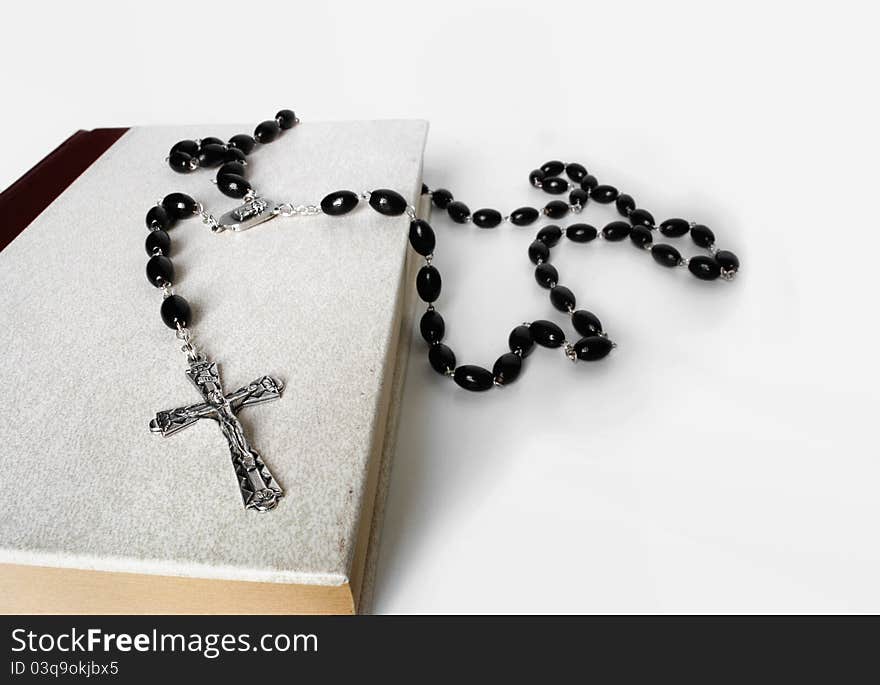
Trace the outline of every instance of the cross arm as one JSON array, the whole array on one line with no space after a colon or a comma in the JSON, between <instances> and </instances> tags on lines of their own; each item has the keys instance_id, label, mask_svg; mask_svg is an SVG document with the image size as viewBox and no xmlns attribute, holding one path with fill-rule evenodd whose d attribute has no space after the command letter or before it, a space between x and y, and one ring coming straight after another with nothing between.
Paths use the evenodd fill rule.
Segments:
<instances>
[{"instance_id":1,"label":"cross arm","mask_svg":"<svg viewBox=\"0 0 880 685\"><path fill-rule=\"evenodd\" d=\"M243 407L268 401L280 398L283 390L283 383L279 380L269 376L264 376L226 396L234 412L236 412Z\"/></svg>"},{"instance_id":2,"label":"cross arm","mask_svg":"<svg viewBox=\"0 0 880 685\"><path fill-rule=\"evenodd\" d=\"M201 403L166 411L158 412L156 416L150 423L150 430L155 433L159 433L166 437L188 427L202 418L213 418L216 413L215 408L206 403Z\"/></svg>"}]
</instances>

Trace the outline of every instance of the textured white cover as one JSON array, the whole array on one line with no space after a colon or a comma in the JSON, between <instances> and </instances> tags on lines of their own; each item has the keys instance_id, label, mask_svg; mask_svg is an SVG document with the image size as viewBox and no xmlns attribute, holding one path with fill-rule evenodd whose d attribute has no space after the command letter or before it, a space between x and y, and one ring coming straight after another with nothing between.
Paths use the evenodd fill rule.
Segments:
<instances>
[{"instance_id":1,"label":"textured white cover","mask_svg":"<svg viewBox=\"0 0 880 685\"><path fill-rule=\"evenodd\" d=\"M224 439L215 423L206 420L166 439L148 432L148 423L156 411L200 401L184 374L185 361L173 334L159 319L161 296L144 278L144 213L156 199L173 190L187 191L218 215L235 204L209 186L210 172L177 176L162 162L168 148L178 139L203 135L231 136L248 126L131 129L0 255L0 350L0 380L6 397L0 421L0 468L5 486L0 506L0 562L256 581L339 584L348 580L372 441L385 427L376 425L377 401L396 363L386 359L405 266L407 218L383 218L363 204L349 216L279 219L240 234L213 235L196 219L180 224L171 231L178 290L194 306L196 340L219 363L227 392L266 373L280 377L287 385L282 400L243 409L239 418L287 494L275 511L265 514L243 511ZM305 123L254 154L249 176L257 189L272 199L314 203L332 189L390 187L417 199L427 124L419 120L339 123Z\"/></svg>"}]
</instances>

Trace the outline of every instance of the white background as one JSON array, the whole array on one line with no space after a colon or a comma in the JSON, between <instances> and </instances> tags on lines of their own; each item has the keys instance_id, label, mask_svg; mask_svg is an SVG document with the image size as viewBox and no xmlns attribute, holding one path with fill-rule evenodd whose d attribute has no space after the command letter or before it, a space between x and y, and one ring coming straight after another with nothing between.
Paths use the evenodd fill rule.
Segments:
<instances>
[{"instance_id":1,"label":"white background","mask_svg":"<svg viewBox=\"0 0 880 685\"><path fill-rule=\"evenodd\" d=\"M878 135L876 20L866 3L557 2L160 3L19 3L2 9L3 146L0 185L6 186L76 128L143 124L257 121L288 105L308 120L419 117L432 122L424 175L431 186L447 186L471 206L511 208L548 199L526 185L527 172L550 157L581 161L603 181L617 185L660 218L678 215L708 223L744 263L735 282L700 283L681 270L665 271L628 244L559 245L552 257L582 306L597 312L620 347L604 363L571 365L558 351L536 350L517 384L482 396L462 392L427 369L422 342L415 340L382 547L375 610L382 612L548 612L879 611L877 391ZM438 308L447 319L448 341L462 361L492 366L514 324L542 317L565 323L533 282L525 251L534 229L459 227L437 216L437 262L446 282ZM583 218L600 225L614 216L610 208L592 207Z\"/></svg>"}]
</instances>

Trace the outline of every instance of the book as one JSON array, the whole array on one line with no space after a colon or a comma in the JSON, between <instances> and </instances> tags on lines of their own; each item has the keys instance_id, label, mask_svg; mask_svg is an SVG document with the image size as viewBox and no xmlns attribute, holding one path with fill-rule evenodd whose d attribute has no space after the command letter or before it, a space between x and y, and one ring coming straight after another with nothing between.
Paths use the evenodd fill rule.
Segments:
<instances>
[{"instance_id":1,"label":"book","mask_svg":"<svg viewBox=\"0 0 880 685\"><path fill-rule=\"evenodd\" d=\"M215 422L202 421L167 439L149 432L149 423L158 411L195 403L200 399L185 376L186 359L174 334L159 318L160 292L145 281L144 216L149 207L170 191L188 192L217 217L239 203L222 196L210 182L212 172L175 175L162 160L176 140L211 135L225 138L249 128L233 126L108 129L77 133L0 196L0 208L9 219L1 231L0 272L8 286L0 296L0 382L11 391L0 424L0 466L10 487L0 501L0 613L351 613L364 610L379 534L412 313L406 217L384 217L362 204L347 216L280 217L245 232L214 234L197 219L180 222L171 232L177 291L193 304L195 342L221 368L227 391L267 374L283 380L281 399L243 410L238 418L286 494L274 511L262 513L244 510L225 439ZM422 121L304 123L252 154L248 177L261 194L278 202L315 203L336 189L394 188L415 205L420 197L422 155L428 126Z\"/></svg>"}]
</instances>

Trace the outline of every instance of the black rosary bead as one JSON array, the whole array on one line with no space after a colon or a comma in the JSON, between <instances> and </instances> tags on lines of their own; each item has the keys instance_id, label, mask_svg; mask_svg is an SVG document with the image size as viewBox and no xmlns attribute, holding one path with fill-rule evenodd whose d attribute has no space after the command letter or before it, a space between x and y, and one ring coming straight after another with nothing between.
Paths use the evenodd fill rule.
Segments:
<instances>
[{"instance_id":1,"label":"black rosary bead","mask_svg":"<svg viewBox=\"0 0 880 685\"><path fill-rule=\"evenodd\" d=\"M502 220L502 216L500 212L494 209L484 208L473 213L472 218L472 222L477 226L481 228L493 228L498 226Z\"/></svg>"},{"instance_id":2,"label":"black rosary bead","mask_svg":"<svg viewBox=\"0 0 880 685\"><path fill-rule=\"evenodd\" d=\"M438 343L431 346L428 353L429 362L432 368L439 373L445 375L454 369L456 364L456 358L454 353L451 348L442 343Z\"/></svg>"},{"instance_id":3,"label":"black rosary bead","mask_svg":"<svg viewBox=\"0 0 880 685\"><path fill-rule=\"evenodd\" d=\"M530 329L529 325L519 325L513 329L509 336L508 342L509 348L512 352L517 354L523 358L527 357L533 350L535 344Z\"/></svg>"},{"instance_id":4,"label":"black rosary bead","mask_svg":"<svg viewBox=\"0 0 880 685\"><path fill-rule=\"evenodd\" d=\"M513 211L510 215L510 222L517 226L524 226L532 224L538 219L539 215L538 210L532 207L522 207Z\"/></svg>"},{"instance_id":5,"label":"black rosary bead","mask_svg":"<svg viewBox=\"0 0 880 685\"><path fill-rule=\"evenodd\" d=\"M584 190L580 188L576 188L569 193L569 203L573 206L585 207L589 199L589 194Z\"/></svg>"},{"instance_id":6,"label":"black rosary bead","mask_svg":"<svg viewBox=\"0 0 880 685\"><path fill-rule=\"evenodd\" d=\"M422 300L429 303L433 302L438 298L441 291L442 283L441 277L439 272L433 265L425 265L418 271L416 282L417 292Z\"/></svg>"},{"instance_id":7,"label":"black rosary bead","mask_svg":"<svg viewBox=\"0 0 880 685\"><path fill-rule=\"evenodd\" d=\"M441 342L445 333L445 323L443 318L436 310L430 309L421 316L419 327L421 335L426 342L433 344Z\"/></svg>"},{"instance_id":8,"label":"black rosary bead","mask_svg":"<svg viewBox=\"0 0 880 685\"><path fill-rule=\"evenodd\" d=\"M608 355L615 345L607 337L597 336L589 336L579 340L573 345L575 353L578 359L586 361L593 361L601 359Z\"/></svg>"},{"instance_id":9,"label":"black rosary bead","mask_svg":"<svg viewBox=\"0 0 880 685\"><path fill-rule=\"evenodd\" d=\"M199 144L196 140L185 139L174 144L170 150L169 155L179 152L185 153L191 157L197 156L199 151Z\"/></svg>"},{"instance_id":10,"label":"black rosary bead","mask_svg":"<svg viewBox=\"0 0 880 685\"><path fill-rule=\"evenodd\" d=\"M602 233L605 239L611 241L615 242L623 240L630 234L632 227L628 222L620 221L615 221L608 224L602 229Z\"/></svg>"},{"instance_id":11,"label":"black rosary bead","mask_svg":"<svg viewBox=\"0 0 880 685\"><path fill-rule=\"evenodd\" d=\"M538 344L550 348L557 348L561 346L565 340L565 335L561 328L556 324L547 320L536 320L529 326L532 339Z\"/></svg>"},{"instance_id":12,"label":"black rosary bead","mask_svg":"<svg viewBox=\"0 0 880 685\"><path fill-rule=\"evenodd\" d=\"M269 120L259 123L255 129L253 136L258 143L265 144L270 143L276 139L281 132L281 128L276 120Z\"/></svg>"},{"instance_id":13,"label":"black rosary bead","mask_svg":"<svg viewBox=\"0 0 880 685\"><path fill-rule=\"evenodd\" d=\"M533 263L538 264L545 262L549 259L550 250L545 243L539 240L535 240L530 245L528 249L528 255Z\"/></svg>"},{"instance_id":14,"label":"black rosary bead","mask_svg":"<svg viewBox=\"0 0 880 685\"><path fill-rule=\"evenodd\" d=\"M554 219L559 219L565 217L570 208L566 202L559 200L555 200L547 203L544 208L543 213L548 217Z\"/></svg>"},{"instance_id":15,"label":"black rosary bead","mask_svg":"<svg viewBox=\"0 0 880 685\"><path fill-rule=\"evenodd\" d=\"M707 248L715 243L715 235L707 226L698 224L691 227L690 231L693 242L700 247Z\"/></svg>"},{"instance_id":16,"label":"black rosary bead","mask_svg":"<svg viewBox=\"0 0 880 685\"><path fill-rule=\"evenodd\" d=\"M522 367L522 356L511 352L502 355L498 358L493 366L492 373L494 378L494 382L499 385L506 385L512 383L519 377Z\"/></svg>"},{"instance_id":17,"label":"black rosary bead","mask_svg":"<svg viewBox=\"0 0 880 685\"><path fill-rule=\"evenodd\" d=\"M671 237L680 237L686 235L690 229L689 221L681 218L673 218L663 221L659 226L659 230L664 236Z\"/></svg>"},{"instance_id":18,"label":"black rosary bead","mask_svg":"<svg viewBox=\"0 0 880 685\"><path fill-rule=\"evenodd\" d=\"M593 175L587 174L581 181L581 188L589 193L594 188L598 186L598 180Z\"/></svg>"},{"instance_id":19,"label":"black rosary bead","mask_svg":"<svg viewBox=\"0 0 880 685\"><path fill-rule=\"evenodd\" d=\"M411 222L409 232L409 240L412 247L419 255L426 256L432 254L435 247L436 241L434 231L428 223L418 219Z\"/></svg>"},{"instance_id":20,"label":"black rosary bead","mask_svg":"<svg viewBox=\"0 0 880 685\"><path fill-rule=\"evenodd\" d=\"M169 154L168 161L169 166L176 172L181 173L188 173L194 170L197 166L197 162L194 160L194 156L182 151L174 151Z\"/></svg>"},{"instance_id":21,"label":"black rosary bead","mask_svg":"<svg viewBox=\"0 0 880 685\"><path fill-rule=\"evenodd\" d=\"M145 220L146 225L149 230L168 229L174 226L177 220L176 216L167 211L164 206L156 205L149 209L146 215Z\"/></svg>"},{"instance_id":22,"label":"black rosary bead","mask_svg":"<svg viewBox=\"0 0 880 685\"><path fill-rule=\"evenodd\" d=\"M162 208L174 219L183 219L193 216L197 210L197 203L191 196L178 192L167 194L162 201Z\"/></svg>"},{"instance_id":23,"label":"black rosary bead","mask_svg":"<svg viewBox=\"0 0 880 685\"><path fill-rule=\"evenodd\" d=\"M582 165L578 163L570 163L565 167L565 171L568 177L575 183L579 183L588 175L587 169Z\"/></svg>"},{"instance_id":24,"label":"black rosary bead","mask_svg":"<svg viewBox=\"0 0 880 685\"><path fill-rule=\"evenodd\" d=\"M541 186L544 191L550 194L558 195L567 192L569 189L569 182L565 179L558 177L553 177L544 179Z\"/></svg>"},{"instance_id":25,"label":"black rosary bead","mask_svg":"<svg viewBox=\"0 0 880 685\"><path fill-rule=\"evenodd\" d=\"M672 268L678 266L681 262L682 258L678 250L671 245L663 243L653 245L651 252L654 261L663 266Z\"/></svg>"},{"instance_id":26,"label":"black rosary bead","mask_svg":"<svg viewBox=\"0 0 880 685\"><path fill-rule=\"evenodd\" d=\"M494 379L493 373L482 367L475 365L463 365L456 368L453 375L454 382L464 389L476 392L489 390L493 385Z\"/></svg>"},{"instance_id":27,"label":"black rosary bead","mask_svg":"<svg viewBox=\"0 0 880 685\"><path fill-rule=\"evenodd\" d=\"M167 256L161 255L154 255L148 261L146 267L146 273L148 281L157 288L161 288L164 285L169 285L173 284L174 278L174 269L173 264Z\"/></svg>"},{"instance_id":28,"label":"black rosary bead","mask_svg":"<svg viewBox=\"0 0 880 685\"><path fill-rule=\"evenodd\" d=\"M628 218L629 218L632 225L641 225L653 227L655 223L654 218L647 210L641 209L636 209L631 211Z\"/></svg>"},{"instance_id":29,"label":"black rosary bead","mask_svg":"<svg viewBox=\"0 0 880 685\"><path fill-rule=\"evenodd\" d=\"M187 301L182 297L178 295L171 295L163 300L160 310L160 314L163 321L169 328L176 330L179 325L183 327L188 326L192 319L191 309Z\"/></svg>"},{"instance_id":30,"label":"black rosary bead","mask_svg":"<svg viewBox=\"0 0 880 685\"><path fill-rule=\"evenodd\" d=\"M171 241L168 233L164 230L160 229L149 231L145 243L145 249L148 255L152 256L157 254L161 254L166 256L170 256Z\"/></svg>"},{"instance_id":31,"label":"black rosary bead","mask_svg":"<svg viewBox=\"0 0 880 685\"><path fill-rule=\"evenodd\" d=\"M421 195L426 195L430 193L430 190L428 186L423 182L421 186Z\"/></svg>"},{"instance_id":32,"label":"black rosary bead","mask_svg":"<svg viewBox=\"0 0 880 685\"><path fill-rule=\"evenodd\" d=\"M221 165L226 159L227 148L223 144L213 143L201 145L198 157L200 167L215 167Z\"/></svg>"},{"instance_id":33,"label":"black rosary bead","mask_svg":"<svg viewBox=\"0 0 880 685\"><path fill-rule=\"evenodd\" d=\"M600 321L593 313L586 310L576 310L572 315L572 324L575 330L584 337L593 336L597 336L601 334L603 329Z\"/></svg>"},{"instance_id":34,"label":"black rosary bead","mask_svg":"<svg viewBox=\"0 0 880 685\"><path fill-rule=\"evenodd\" d=\"M336 216L345 214L353 210L357 205L359 201L358 195L351 191L345 190L341 190L330 193L323 198L320 203L321 210L327 215Z\"/></svg>"},{"instance_id":35,"label":"black rosary bead","mask_svg":"<svg viewBox=\"0 0 880 685\"><path fill-rule=\"evenodd\" d=\"M407 208L407 203L403 196L393 190L387 189L377 189L370 193L369 203L372 208L381 214L388 216L397 216L403 214Z\"/></svg>"},{"instance_id":36,"label":"black rosary bead","mask_svg":"<svg viewBox=\"0 0 880 685\"><path fill-rule=\"evenodd\" d=\"M459 201L452 201L447 207L447 212L450 218L456 223L463 224L467 222L471 215L470 210L467 205Z\"/></svg>"},{"instance_id":37,"label":"black rosary bead","mask_svg":"<svg viewBox=\"0 0 880 685\"><path fill-rule=\"evenodd\" d=\"M644 248L645 246L650 245L653 241L653 234L650 228L643 226L634 226L630 233L630 239L636 246Z\"/></svg>"},{"instance_id":38,"label":"black rosary bead","mask_svg":"<svg viewBox=\"0 0 880 685\"><path fill-rule=\"evenodd\" d=\"M295 113L289 109L283 109L276 113L275 118L280 128L284 130L287 130L291 128L298 122Z\"/></svg>"},{"instance_id":39,"label":"black rosary bead","mask_svg":"<svg viewBox=\"0 0 880 685\"><path fill-rule=\"evenodd\" d=\"M211 136L203 138L199 141L201 149L208 145L218 145L223 146L224 144L222 140L216 137Z\"/></svg>"},{"instance_id":40,"label":"black rosary bead","mask_svg":"<svg viewBox=\"0 0 880 685\"><path fill-rule=\"evenodd\" d=\"M634 199L629 194L619 194L615 202L616 207L619 213L627 218L636 207Z\"/></svg>"},{"instance_id":41,"label":"black rosary bead","mask_svg":"<svg viewBox=\"0 0 880 685\"><path fill-rule=\"evenodd\" d=\"M226 174L218 177L217 182L218 189L225 195L232 198L244 198L252 189L251 183L242 176L235 174Z\"/></svg>"},{"instance_id":42,"label":"black rosary bead","mask_svg":"<svg viewBox=\"0 0 880 685\"><path fill-rule=\"evenodd\" d=\"M576 298L572 291L567 287L558 285L550 290L550 300L552 305L558 310L566 313L572 311L576 305Z\"/></svg>"},{"instance_id":43,"label":"black rosary bead","mask_svg":"<svg viewBox=\"0 0 880 685\"><path fill-rule=\"evenodd\" d=\"M545 288L550 288L557 284L559 280L558 270L552 264L546 263L540 263L535 270L535 278L538 284Z\"/></svg>"},{"instance_id":44,"label":"black rosary bead","mask_svg":"<svg viewBox=\"0 0 880 685\"><path fill-rule=\"evenodd\" d=\"M451 192L445 189L441 188L433 191L432 196L432 201L435 206L440 209L446 209L453 200L454 198Z\"/></svg>"},{"instance_id":45,"label":"black rosary bead","mask_svg":"<svg viewBox=\"0 0 880 685\"><path fill-rule=\"evenodd\" d=\"M739 269L740 263L738 257L733 252L726 250L722 250L715 253L714 258L723 270L730 272L735 272Z\"/></svg>"},{"instance_id":46,"label":"black rosary bead","mask_svg":"<svg viewBox=\"0 0 880 685\"><path fill-rule=\"evenodd\" d=\"M246 172L245 165L238 161L230 161L224 163L218 170L217 175L217 179L224 175L236 175L244 177Z\"/></svg>"},{"instance_id":47,"label":"black rosary bead","mask_svg":"<svg viewBox=\"0 0 880 685\"><path fill-rule=\"evenodd\" d=\"M230 138L227 145L229 147L237 149L246 155L250 154L256 146L256 141L252 136L245 134L237 134Z\"/></svg>"},{"instance_id":48,"label":"black rosary bead","mask_svg":"<svg viewBox=\"0 0 880 685\"><path fill-rule=\"evenodd\" d=\"M559 226L551 224L540 229L536 235L536 239L541 241L549 247L555 246L562 238L562 232Z\"/></svg>"},{"instance_id":49,"label":"black rosary bead","mask_svg":"<svg viewBox=\"0 0 880 685\"><path fill-rule=\"evenodd\" d=\"M540 167L540 170L544 173L545 177L554 177L564 172L565 166L563 162L556 160L552 160L547 162Z\"/></svg>"},{"instance_id":50,"label":"black rosary bead","mask_svg":"<svg viewBox=\"0 0 880 685\"><path fill-rule=\"evenodd\" d=\"M598 234L597 229L591 225L583 223L571 224L566 229L566 237L573 242L582 243L590 242L596 238Z\"/></svg>"},{"instance_id":51,"label":"black rosary bead","mask_svg":"<svg viewBox=\"0 0 880 685\"><path fill-rule=\"evenodd\" d=\"M536 169L531 171L529 175L529 182L532 186L537 187L541 187L545 174L540 169Z\"/></svg>"},{"instance_id":52,"label":"black rosary bead","mask_svg":"<svg viewBox=\"0 0 880 685\"><path fill-rule=\"evenodd\" d=\"M598 185L590 191L591 200L603 204L608 204L616 200L618 196L618 191L615 187L608 185Z\"/></svg>"},{"instance_id":53,"label":"black rosary bead","mask_svg":"<svg viewBox=\"0 0 880 685\"><path fill-rule=\"evenodd\" d=\"M224 162L234 162L246 164L246 154L240 149L233 147L227 147L224 156Z\"/></svg>"},{"instance_id":54,"label":"black rosary bead","mask_svg":"<svg viewBox=\"0 0 880 685\"><path fill-rule=\"evenodd\" d=\"M715 280L720 276L721 266L714 258L706 256L700 255L690 259L688 263L688 269L693 275L702 280Z\"/></svg>"}]
</instances>

